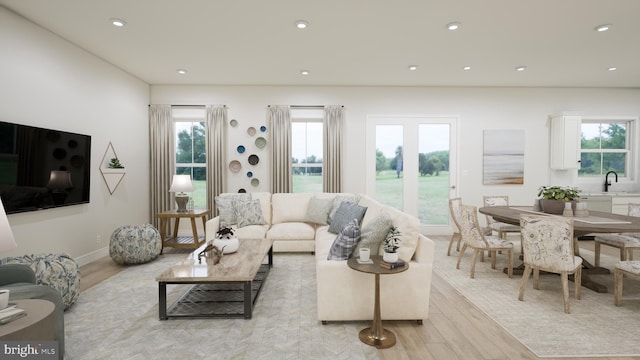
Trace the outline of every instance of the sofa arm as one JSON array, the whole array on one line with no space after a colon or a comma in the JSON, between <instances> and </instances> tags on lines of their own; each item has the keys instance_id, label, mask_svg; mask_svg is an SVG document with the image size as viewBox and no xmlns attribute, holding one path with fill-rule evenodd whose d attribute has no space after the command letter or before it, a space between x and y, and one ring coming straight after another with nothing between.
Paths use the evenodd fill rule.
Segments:
<instances>
[{"instance_id":1,"label":"sofa arm","mask_svg":"<svg viewBox=\"0 0 640 360\"><path fill-rule=\"evenodd\" d=\"M422 263L433 264L434 254L435 248L435 244L432 240L421 234L418 234L418 242L415 253L413 259L417 262Z\"/></svg>"},{"instance_id":2,"label":"sofa arm","mask_svg":"<svg viewBox=\"0 0 640 360\"><path fill-rule=\"evenodd\" d=\"M5 264L0 266L0 286L3 286L16 283L27 283L36 284L36 276L34 272L29 265L21 264Z\"/></svg>"},{"instance_id":3,"label":"sofa arm","mask_svg":"<svg viewBox=\"0 0 640 360\"><path fill-rule=\"evenodd\" d=\"M205 240L207 241L215 239L216 235L216 234L219 230L219 216L217 216L207 221L205 225L206 226L206 230L205 231L206 235Z\"/></svg>"}]
</instances>

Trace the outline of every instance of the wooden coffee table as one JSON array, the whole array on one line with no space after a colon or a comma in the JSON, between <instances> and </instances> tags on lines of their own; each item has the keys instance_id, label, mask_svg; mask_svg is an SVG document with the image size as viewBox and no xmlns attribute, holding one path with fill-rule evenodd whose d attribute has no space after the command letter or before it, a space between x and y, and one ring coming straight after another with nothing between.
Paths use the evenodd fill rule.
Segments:
<instances>
[{"instance_id":1,"label":"wooden coffee table","mask_svg":"<svg viewBox=\"0 0 640 360\"><path fill-rule=\"evenodd\" d=\"M252 316L252 311L269 271L273 264L273 239L241 239L239 249L234 253L224 255L219 263L214 265L212 259L204 257L198 261L198 254L206 247L206 243L193 252L184 260L174 265L165 271L156 278L159 284L159 316L160 320L179 317L242 317L249 320ZM194 284L177 301L167 308L167 284ZM268 264L263 264L264 258L268 256ZM239 304L243 305L238 309Z\"/></svg>"},{"instance_id":2,"label":"wooden coffee table","mask_svg":"<svg viewBox=\"0 0 640 360\"><path fill-rule=\"evenodd\" d=\"M355 270L367 273L375 274L375 299L372 326L364 329L359 332L359 337L362 342L380 349L390 348L395 345L396 341L395 334L389 330L382 328L380 309L380 275L387 274L394 274L406 271L410 266L406 262L404 267L393 269L386 269L381 267L382 256L376 255L371 255L372 264L362 264L358 263L358 258L350 258L347 262L348 266Z\"/></svg>"}]
</instances>

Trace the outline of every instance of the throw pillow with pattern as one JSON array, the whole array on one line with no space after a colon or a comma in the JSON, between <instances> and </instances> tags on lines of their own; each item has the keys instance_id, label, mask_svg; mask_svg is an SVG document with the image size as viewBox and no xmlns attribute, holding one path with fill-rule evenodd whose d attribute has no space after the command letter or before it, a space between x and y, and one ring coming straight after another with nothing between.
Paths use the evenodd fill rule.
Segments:
<instances>
[{"instance_id":1,"label":"throw pillow with pattern","mask_svg":"<svg viewBox=\"0 0 640 360\"><path fill-rule=\"evenodd\" d=\"M327 260L345 260L349 259L360 238L360 229L357 221L355 219L345 226L337 237L332 245Z\"/></svg>"},{"instance_id":2,"label":"throw pillow with pattern","mask_svg":"<svg viewBox=\"0 0 640 360\"><path fill-rule=\"evenodd\" d=\"M340 206L343 202L346 202L354 204L358 204L360 197L357 195L336 195L333 200L333 202L331 210L329 213L328 223L331 224L332 220Z\"/></svg>"},{"instance_id":3,"label":"throw pillow with pattern","mask_svg":"<svg viewBox=\"0 0 640 360\"><path fill-rule=\"evenodd\" d=\"M247 202L251 200L250 194L229 194L224 196L215 196L215 202L218 209L219 213L220 228L227 227L238 224L236 213L236 207L238 203L242 203Z\"/></svg>"},{"instance_id":4,"label":"throw pillow with pattern","mask_svg":"<svg viewBox=\"0 0 640 360\"><path fill-rule=\"evenodd\" d=\"M357 205L347 202L342 202L339 208L334 216L328 231L332 233L337 234L342 230L342 228L355 219L359 225L366 212L367 208L362 206Z\"/></svg>"},{"instance_id":5,"label":"throw pillow with pattern","mask_svg":"<svg viewBox=\"0 0 640 360\"><path fill-rule=\"evenodd\" d=\"M389 214L385 212L370 221L362 227L361 234L361 238L353 252L357 254L361 248L369 248L372 255L373 254L379 254L381 245L384 241L392 226L392 220Z\"/></svg>"},{"instance_id":6,"label":"throw pillow with pattern","mask_svg":"<svg viewBox=\"0 0 640 360\"><path fill-rule=\"evenodd\" d=\"M238 220L238 228L251 225L262 225L266 224L261 210L260 201L257 199L243 203L239 203L236 208L236 216Z\"/></svg>"},{"instance_id":7,"label":"throw pillow with pattern","mask_svg":"<svg viewBox=\"0 0 640 360\"><path fill-rule=\"evenodd\" d=\"M314 197L310 199L310 200L304 220L306 222L319 224L326 225L328 224L328 216L333 204L333 199L329 198L325 199Z\"/></svg>"}]
</instances>

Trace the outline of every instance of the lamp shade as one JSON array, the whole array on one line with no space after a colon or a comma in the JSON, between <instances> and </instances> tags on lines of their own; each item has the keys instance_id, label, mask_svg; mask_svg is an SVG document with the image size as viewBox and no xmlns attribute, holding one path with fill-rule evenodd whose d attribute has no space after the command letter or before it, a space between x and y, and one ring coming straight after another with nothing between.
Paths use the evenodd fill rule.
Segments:
<instances>
[{"instance_id":1,"label":"lamp shade","mask_svg":"<svg viewBox=\"0 0 640 360\"><path fill-rule=\"evenodd\" d=\"M7 216L0 198L0 253L9 251L18 247L13 236Z\"/></svg>"},{"instance_id":2,"label":"lamp shade","mask_svg":"<svg viewBox=\"0 0 640 360\"><path fill-rule=\"evenodd\" d=\"M168 192L193 192L194 190L193 185L191 181L190 175L174 175L171 186Z\"/></svg>"},{"instance_id":3,"label":"lamp shade","mask_svg":"<svg viewBox=\"0 0 640 360\"><path fill-rule=\"evenodd\" d=\"M68 189L73 187L71 180L71 173L68 171L64 171L52 170L50 174L50 178L46 188L55 189Z\"/></svg>"}]
</instances>

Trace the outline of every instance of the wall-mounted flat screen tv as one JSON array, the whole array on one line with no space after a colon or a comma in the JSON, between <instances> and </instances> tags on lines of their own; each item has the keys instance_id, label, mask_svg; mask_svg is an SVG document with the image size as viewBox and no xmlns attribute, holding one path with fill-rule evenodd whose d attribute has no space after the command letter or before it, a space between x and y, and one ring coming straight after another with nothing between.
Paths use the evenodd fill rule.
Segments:
<instances>
[{"instance_id":1,"label":"wall-mounted flat screen tv","mask_svg":"<svg viewBox=\"0 0 640 360\"><path fill-rule=\"evenodd\" d=\"M90 170L91 136L51 129L47 129L0 121L0 197L7 213L14 213L39 210L63 206L88 203L90 198Z\"/></svg>"}]
</instances>

